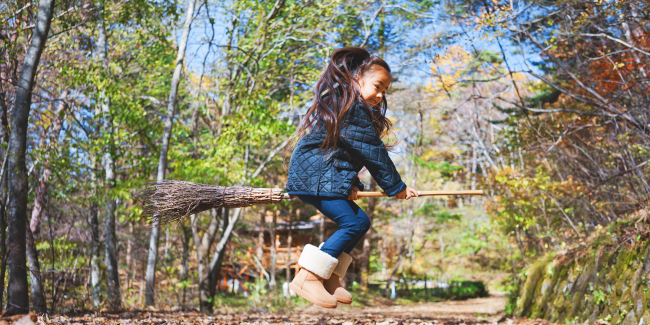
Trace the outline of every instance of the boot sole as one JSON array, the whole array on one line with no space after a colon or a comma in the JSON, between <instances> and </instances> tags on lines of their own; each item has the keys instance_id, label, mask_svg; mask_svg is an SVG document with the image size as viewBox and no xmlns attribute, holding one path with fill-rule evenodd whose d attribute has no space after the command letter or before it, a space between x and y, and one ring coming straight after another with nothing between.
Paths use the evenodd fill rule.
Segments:
<instances>
[{"instance_id":1,"label":"boot sole","mask_svg":"<svg viewBox=\"0 0 650 325\"><path fill-rule=\"evenodd\" d=\"M340 303L347 304L351 304L352 302L352 300L344 300L337 297L335 298L337 298L337 302Z\"/></svg>"},{"instance_id":2,"label":"boot sole","mask_svg":"<svg viewBox=\"0 0 650 325\"><path fill-rule=\"evenodd\" d=\"M292 290L297 294L303 298L316 305L325 308L335 309L337 306L336 304L332 305L330 305L315 301L311 299L311 297L297 286L292 283L289 286L291 290Z\"/></svg>"}]
</instances>

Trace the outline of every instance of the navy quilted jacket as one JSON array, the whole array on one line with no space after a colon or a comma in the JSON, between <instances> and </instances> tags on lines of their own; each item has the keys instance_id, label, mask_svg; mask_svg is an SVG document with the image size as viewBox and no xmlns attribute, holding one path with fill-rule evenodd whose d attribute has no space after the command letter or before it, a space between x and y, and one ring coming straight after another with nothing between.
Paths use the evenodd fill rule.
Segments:
<instances>
[{"instance_id":1,"label":"navy quilted jacket","mask_svg":"<svg viewBox=\"0 0 650 325\"><path fill-rule=\"evenodd\" d=\"M357 174L365 166L377 183L387 195L393 196L405 189L406 187L389 156L384 144L376 134L371 122L371 118L361 103L357 102L349 109L341 134L338 147L335 151L323 152L319 150L325 138L326 132L325 127L316 127L314 131L301 139L296 146L292 154L286 190L290 195L310 195L347 198L353 185L357 185L363 191L363 186L359 181Z\"/></svg>"}]
</instances>

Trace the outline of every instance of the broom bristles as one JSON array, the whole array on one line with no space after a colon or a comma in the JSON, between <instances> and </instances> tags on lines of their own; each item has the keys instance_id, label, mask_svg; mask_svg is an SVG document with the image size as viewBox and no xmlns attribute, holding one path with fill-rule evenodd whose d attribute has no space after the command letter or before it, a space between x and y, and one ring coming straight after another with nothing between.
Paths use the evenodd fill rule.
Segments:
<instances>
[{"instance_id":1,"label":"broom bristles","mask_svg":"<svg viewBox=\"0 0 650 325\"><path fill-rule=\"evenodd\" d=\"M139 192L136 197L143 209L143 214L153 221L159 221L161 226L175 221L179 221L192 214L196 214L210 209L223 207L232 208L271 204L280 202L283 198L281 188L255 188L244 186L235 186L229 187L214 185L208 185L182 181L165 180L161 182L152 183L145 189Z\"/></svg>"}]
</instances>

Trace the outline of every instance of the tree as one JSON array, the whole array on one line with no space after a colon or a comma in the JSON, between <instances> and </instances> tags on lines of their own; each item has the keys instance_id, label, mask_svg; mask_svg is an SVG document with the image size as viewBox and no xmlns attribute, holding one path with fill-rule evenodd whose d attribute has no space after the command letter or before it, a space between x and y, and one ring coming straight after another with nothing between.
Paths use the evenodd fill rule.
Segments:
<instances>
[{"instance_id":1,"label":"tree","mask_svg":"<svg viewBox=\"0 0 650 325\"><path fill-rule=\"evenodd\" d=\"M178 49L175 67L171 82L171 87L167 109L167 113L162 140L157 176L156 180L159 182L164 181L168 163L168 153L172 131L173 122L176 112L176 104L178 91L185 54L188 39L194 14L195 0L188 1L188 7L182 35L178 45ZM146 298L146 305L154 305L155 274L155 270L158 257L158 245L160 228L158 222L153 222L151 234L149 252L147 263L147 270L146 279L147 283Z\"/></svg>"},{"instance_id":2,"label":"tree","mask_svg":"<svg viewBox=\"0 0 650 325\"><path fill-rule=\"evenodd\" d=\"M111 108L111 99L104 88L99 96L99 103L103 120L102 127L106 145L104 153L105 179L105 186L107 197L104 229L105 243L105 261L107 269L108 289L107 297L110 308L118 310L121 306L121 295L120 282L118 270L117 242L115 224L115 219L116 201L113 195L112 191L115 186L116 177L115 174L115 160L114 133L113 118ZM98 30L97 44L98 58L107 74L109 69L108 57L108 47L104 15L105 5L101 1L98 7Z\"/></svg>"},{"instance_id":3,"label":"tree","mask_svg":"<svg viewBox=\"0 0 650 325\"><path fill-rule=\"evenodd\" d=\"M495 53L472 51L477 60L466 67L476 72L478 66L491 68L491 79L467 78L451 78L464 85L477 88L483 85L508 82L512 87L488 94L474 92L473 101L501 112L505 116L488 121L477 117L473 120L499 126L499 144L479 143L478 152L488 158L491 171L485 181L496 190L487 207L504 231L510 234L522 253L531 256L544 253L549 249L560 249L560 243L571 243L641 207L650 193L645 151L649 140L648 129L647 99L648 24L640 13L648 10L648 4L629 1L613 3L588 3L577 1L488 2L482 1L454 1L449 6L449 17L465 27L460 32L472 38L474 29L500 50ZM514 55L521 63L515 67L511 61Z\"/></svg>"},{"instance_id":4,"label":"tree","mask_svg":"<svg viewBox=\"0 0 650 325\"><path fill-rule=\"evenodd\" d=\"M10 243L8 260L9 268L8 307L7 312L14 314L27 313L29 309L26 267L27 184L25 159L27 130L34 82L39 61L47 40L54 9L54 0L41 0L30 45L25 56L18 81L11 123L11 131L9 139L8 162L9 195L8 202L8 243Z\"/></svg>"}]
</instances>

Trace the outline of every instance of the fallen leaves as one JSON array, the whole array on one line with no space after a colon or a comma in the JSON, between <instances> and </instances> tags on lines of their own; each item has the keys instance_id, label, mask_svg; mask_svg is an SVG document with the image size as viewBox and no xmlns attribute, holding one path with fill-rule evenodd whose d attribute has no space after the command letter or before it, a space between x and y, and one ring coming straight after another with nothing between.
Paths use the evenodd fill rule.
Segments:
<instances>
[{"instance_id":1,"label":"fallen leaves","mask_svg":"<svg viewBox=\"0 0 650 325\"><path fill-rule=\"evenodd\" d=\"M138 311L112 314L100 314L37 316L33 314L15 316L7 321L0 321L0 325L8 324L21 325L45 324L50 325L102 325L106 324L143 325L165 324L174 325L218 325L233 324L256 325L291 324L336 325L372 324L377 325L473 325L531 325L535 324L550 325L548 321L536 319L512 319L504 317L485 317L465 315L442 315L438 316L398 315L393 314L389 315L365 313L338 314L334 315L322 314L287 313L252 313L212 315L207 315L196 312L179 312L175 313L161 312Z\"/></svg>"}]
</instances>

